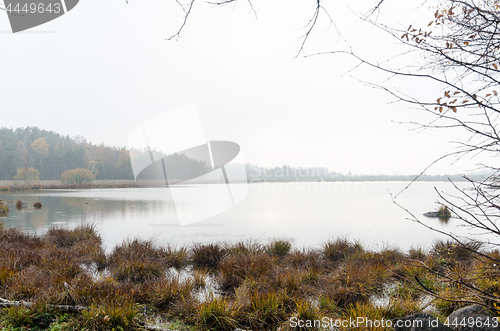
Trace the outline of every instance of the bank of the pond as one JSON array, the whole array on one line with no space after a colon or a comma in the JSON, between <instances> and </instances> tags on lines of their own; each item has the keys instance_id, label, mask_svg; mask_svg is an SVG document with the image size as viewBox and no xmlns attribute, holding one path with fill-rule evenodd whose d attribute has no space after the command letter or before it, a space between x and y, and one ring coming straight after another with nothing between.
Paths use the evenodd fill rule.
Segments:
<instances>
[{"instance_id":1,"label":"bank of the pond","mask_svg":"<svg viewBox=\"0 0 500 331\"><path fill-rule=\"evenodd\" d=\"M93 227L86 225L71 230L54 228L42 235L29 234L15 229L0 228L0 298L4 299L0 317L2 330L84 330L135 330L160 328L182 330L234 330L238 328L253 330L286 330L325 329L326 323L319 327L304 328L292 321L341 321L361 317L373 320L393 320L419 312L429 312L443 321L452 311L478 300L466 287L448 279L459 274L478 290L484 291L494 298L500 295L497 272L489 259L470 252L480 247L472 243L463 248L447 241L438 241L428 250L413 248L406 252L393 248L368 250L360 243L342 237L328 241L319 249L297 249L287 240L278 239L264 243L253 242L195 244L189 247L158 246L146 240L128 240L114 248L110 254L105 254L100 236ZM369 330L392 330L385 323ZM486 256L498 258L499 252L482 252ZM26 304L18 306L23 300Z\"/></svg>"},{"instance_id":2,"label":"bank of the pond","mask_svg":"<svg viewBox=\"0 0 500 331\"><path fill-rule=\"evenodd\" d=\"M25 183L21 181L0 181L0 192L20 191L27 190L56 189L82 189L105 188L134 188L141 187L133 180L95 180L91 183L87 183L78 185L72 184L65 184L58 180L50 180L46 181L38 181L31 183Z\"/></svg>"}]
</instances>

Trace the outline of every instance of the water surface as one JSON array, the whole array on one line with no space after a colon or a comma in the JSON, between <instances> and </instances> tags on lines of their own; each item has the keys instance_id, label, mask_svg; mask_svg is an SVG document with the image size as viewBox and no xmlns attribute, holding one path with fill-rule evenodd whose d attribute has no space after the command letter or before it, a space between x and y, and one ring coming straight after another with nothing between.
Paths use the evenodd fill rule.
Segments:
<instances>
[{"instance_id":1,"label":"water surface","mask_svg":"<svg viewBox=\"0 0 500 331\"><path fill-rule=\"evenodd\" d=\"M176 214L174 205L166 188L89 189L85 190L47 190L6 193L0 193L0 198L12 201L19 199L27 201L31 207L37 201L44 203L41 210L29 208L18 211L12 203L8 216L2 219L6 228L16 227L23 230L42 233L51 227L74 227L83 223L94 223L102 237L108 250L125 239L138 237L146 239L153 239L160 244L187 245L197 242L257 240L264 243L271 238L291 238L296 246L317 246L334 237L345 236L359 240L367 247L374 248L389 245L407 249L413 246L429 247L439 235L408 219L410 215L391 201L391 194L396 194L409 183L403 182L294 182L290 183L250 183L247 198L233 208L220 214L190 225L180 226ZM452 219L446 223L421 216L424 212L438 209L436 188L449 193L454 193L452 184L444 182L416 182L398 197L397 202L428 224L440 230L467 233L465 229L456 226L461 223ZM195 186L169 188L173 190L197 189ZM195 210L197 205L187 206Z\"/></svg>"}]
</instances>

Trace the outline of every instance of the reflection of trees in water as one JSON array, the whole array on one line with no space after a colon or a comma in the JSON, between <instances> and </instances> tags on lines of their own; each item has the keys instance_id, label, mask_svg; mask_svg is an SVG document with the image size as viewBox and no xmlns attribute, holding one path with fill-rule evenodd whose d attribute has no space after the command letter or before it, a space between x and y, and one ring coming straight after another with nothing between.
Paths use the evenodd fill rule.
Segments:
<instances>
[{"instance_id":1,"label":"reflection of trees in water","mask_svg":"<svg viewBox=\"0 0 500 331\"><path fill-rule=\"evenodd\" d=\"M104 199L94 200L86 198L79 198L61 197L61 207L54 206L61 211L65 208L72 207L71 218L67 221L72 223L77 222L98 222L107 219L113 219L120 218L125 219L132 215L144 217L166 213L169 210L173 210L173 206L164 201L156 200L141 200L137 201Z\"/></svg>"},{"instance_id":2,"label":"reflection of trees in water","mask_svg":"<svg viewBox=\"0 0 500 331\"><path fill-rule=\"evenodd\" d=\"M447 225L449 223L450 217L438 217L439 222L444 225Z\"/></svg>"},{"instance_id":3,"label":"reflection of trees in water","mask_svg":"<svg viewBox=\"0 0 500 331\"><path fill-rule=\"evenodd\" d=\"M95 199L80 197L59 197L30 194L25 196L17 194L5 198L12 201L19 199L29 202L29 208L19 210L12 208L7 217L2 220L7 228L15 227L30 230L35 230L58 226L70 226L85 223L99 222L108 219L118 220L121 218L124 220L130 217L143 219L168 213L175 210L173 203L160 200L140 200L136 201L130 200ZM41 201L43 205L42 209L37 210L33 208L33 204L37 201Z\"/></svg>"},{"instance_id":4,"label":"reflection of trees in water","mask_svg":"<svg viewBox=\"0 0 500 331\"><path fill-rule=\"evenodd\" d=\"M44 210L43 209L39 210L34 210L32 214L34 215L31 217L32 221L32 226L35 228L39 228L44 226L50 222L49 214L48 210Z\"/></svg>"}]
</instances>

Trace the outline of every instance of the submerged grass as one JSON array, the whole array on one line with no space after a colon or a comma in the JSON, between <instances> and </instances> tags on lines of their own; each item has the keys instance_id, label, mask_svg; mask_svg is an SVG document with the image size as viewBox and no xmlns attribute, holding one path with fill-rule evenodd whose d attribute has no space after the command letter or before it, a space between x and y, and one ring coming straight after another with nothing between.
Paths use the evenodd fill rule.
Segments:
<instances>
[{"instance_id":1,"label":"submerged grass","mask_svg":"<svg viewBox=\"0 0 500 331\"><path fill-rule=\"evenodd\" d=\"M0 309L0 328L8 330L21 329L44 330L144 330L144 323L156 320L175 320L180 329L201 330L234 330L238 328L253 330L321 330L317 324L301 327L292 326L291 319L301 320L344 319L361 317L380 318L395 318L421 311L426 307L448 313L458 307L445 300L429 300L422 286L448 299L471 297L465 289L446 284L436 274L450 271L467 279L474 279L474 285L495 297L499 296L498 267L489 260L470 252L482 248L473 242L459 246L447 241L436 242L429 252L418 248L405 253L393 248L385 248L375 251L365 249L357 242L342 238L330 240L320 249L297 250L288 240L278 239L266 245L253 242L197 244L190 248L185 247L159 246L148 240L130 239L117 246L107 256L104 252L101 239L94 226L84 225L74 229L52 228L43 235L28 234L15 229L0 229L0 297L9 300L25 300L36 304L30 307L17 306ZM49 305L83 306L87 308L77 314L48 309ZM500 257L500 251L483 252L496 258Z\"/></svg>"}]
</instances>

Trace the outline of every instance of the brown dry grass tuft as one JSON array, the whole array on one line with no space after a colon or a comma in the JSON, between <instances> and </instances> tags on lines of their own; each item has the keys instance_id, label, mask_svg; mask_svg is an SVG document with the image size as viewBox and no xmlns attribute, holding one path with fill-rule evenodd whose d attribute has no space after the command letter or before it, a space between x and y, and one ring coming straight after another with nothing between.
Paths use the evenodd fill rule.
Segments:
<instances>
[{"instance_id":1,"label":"brown dry grass tuft","mask_svg":"<svg viewBox=\"0 0 500 331\"><path fill-rule=\"evenodd\" d=\"M333 261L340 261L345 259L351 255L358 253L365 251L364 250L360 243L350 240L346 238L337 238L337 239L326 242L323 248L323 254L329 259Z\"/></svg>"},{"instance_id":2,"label":"brown dry grass tuft","mask_svg":"<svg viewBox=\"0 0 500 331\"><path fill-rule=\"evenodd\" d=\"M141 283L150 280L164 278L167 265L167 259L164 250L156 246L150 241L146 241L135 239L123 243L114 249L108 260L108 267L111 273L117 280L124 281L129 281L135 283Z\"/></svg>"},{"instance_id":3,"label":"brown dry grass tuft","mask_svg":"<svg viewBox=\"0 0 500 331\"><path fill-rule=\"evenodd\" d=\"M216 268L219 264L219 263L226 254L226 249L221 245L212 243L207 245L199 244L195 244L192 249L191 262L194 267L199 268Z\"/></svg>"}]
</instances>

